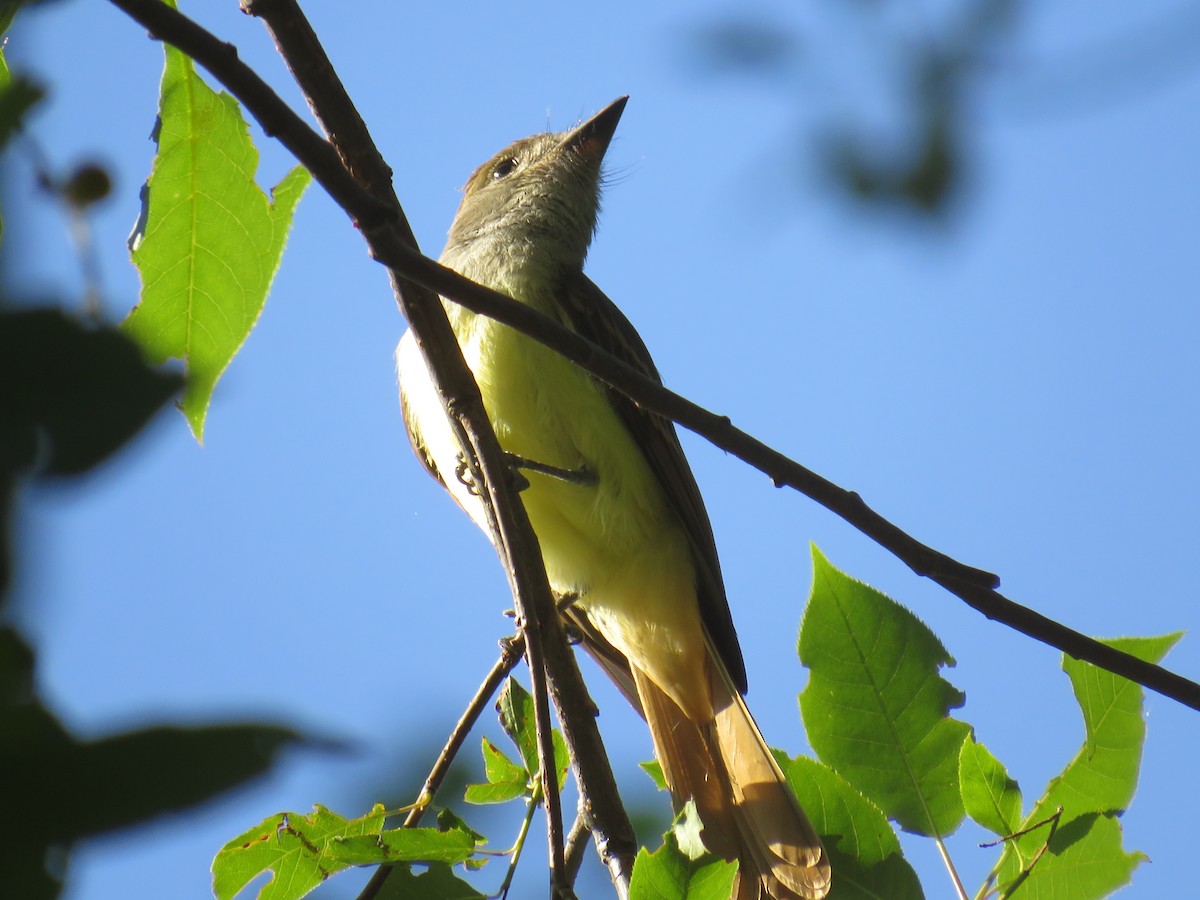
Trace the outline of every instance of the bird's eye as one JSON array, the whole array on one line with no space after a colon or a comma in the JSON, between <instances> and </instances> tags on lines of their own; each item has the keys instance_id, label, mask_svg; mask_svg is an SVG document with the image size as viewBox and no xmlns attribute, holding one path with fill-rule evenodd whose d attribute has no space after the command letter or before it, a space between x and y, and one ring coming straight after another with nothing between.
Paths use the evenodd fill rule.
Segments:
<instances>
[{"instance_id":1,"label":"bird's eye","mask_svg":"<svg viewBox=\"0 0 1200 900\"><path fill-rule=\"evenodd\" d=\"M518 166L518 160L513 157L509 157L500 161L496 166L493 172L493 178L496 180L502 179L512 173Z\"/></svg>"}]
</instances>

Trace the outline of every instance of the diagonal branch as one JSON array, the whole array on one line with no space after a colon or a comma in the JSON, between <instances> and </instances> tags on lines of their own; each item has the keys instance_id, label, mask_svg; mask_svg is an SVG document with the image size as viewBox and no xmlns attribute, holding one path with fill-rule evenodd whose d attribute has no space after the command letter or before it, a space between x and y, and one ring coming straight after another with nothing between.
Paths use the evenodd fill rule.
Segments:
<instances>
[{"instance_id":1,"label":"diagonal branch","mask_svg":"<svg viewBox=\"0 0 1200 900\"><path fill-rule=\"evenodd\" d=\"M298 120L296 129L281 127L290 111L260 82L249 84L229 48L189 22L213 43L201 45L190 39L195 35L173 36L175 28L165 32L143 15L145 6L168 10L156 0L111 0L163 39L168 39L205 66L241 100L271 134L277 135L367 233L374 255L396 272L454 299L470 309L516 327L558 351L648 409L671 418L769 475L777 486L790 486L831 510L896 555L919 575L927 576L986 616L1082 660L1088 661L1200 711L1200 684L1104 645L999 594L995 576L960 563L919 542L868 507L856 493L840 488L734 427L729 419L709 412L641 376L570 331L533 310L477 285L419 255L410 243L373 241L368 229L388 220L396 212L358 187L339 165L328 168L329 147Z\"/></svg>"},{"instance_id":2,"label":"diagonal branch","mask_svg":"<svg viewBox=\"0 0 1200 900\"><path fill-rule=\"evenodd\" d=\"M729 418L712 413L651 380L540 312L469 280L459 274L406 249L388 262L414 279L467 308L518 329L560 353L649 410L673 420L768 475L777 487L789 486L826 507L898 557L917 574L929 578L979 612L1026 635L1121 676L1200 711L1200 685L1164 668L1103 644L998 593L998 576L964 564L922 543L869 507L856 492L845 490L735 427Z\"/></svg>"},{"instance_id":3,"label":"diagonal branch","mask_svg":"<svg viewBox=\"0 0 1200 900\"><path fill-rule=\"evenodd\" d=\"M524 641L520 635L500 641L501 653L456 724L428 775L417 800L405 818L404 827L415 827L434 798L465 740L501 684L524 654ZM364 890L358 900L369 900L375 893L367 894ZM380 871L388 871L388 867L381 867Z\"/></svg>"}]
</instances>

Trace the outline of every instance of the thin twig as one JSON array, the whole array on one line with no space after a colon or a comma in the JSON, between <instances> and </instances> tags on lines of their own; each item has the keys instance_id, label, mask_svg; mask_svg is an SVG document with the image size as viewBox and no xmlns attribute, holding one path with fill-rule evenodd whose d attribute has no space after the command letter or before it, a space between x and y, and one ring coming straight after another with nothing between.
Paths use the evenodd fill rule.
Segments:
<instances>
[{"instance_id":1,"label":"thin twig","mask_svg":"<svg viewBox=\"0 0 1200 900\"><path fill-rule=\"evenodd\" d=\"M501 640L501 654L483 681L456 724L425 781L417 800L410 808L402 827L415 827L433 801L453 762L470 732L504 679L524 654L523 638L519 635ZM379 866L358 896L358 900L373 900L381 889L391 870L391 866Z\"/></svg>"},{"instance_id":2,"label":"thin twig","mask_svg":"<svg viewBox=\"0 0 1200 900\"><path fill-rule=\"evenodd\" d=\"M540 800L540 789L536 789L534 794L526 799L526 810L522 818L517 838L511 850L505 876L500 887L493 896L499 900L506 900L515 876L517 867L524 848L529 829Z\"/></svg>"},{"instance_id":3,"label":"thin twig","mask_svg":"<svg viewBox=\"0 0 1200 900\"><path fill-rule=\"evenodd\" d=\"M1061 805L1051 815L1029 826L995 841L979 845L983 847L991 847L1003 842L1011 842L1044 826L1049 825L1049 829L1045 840L1027 865L1023 865L1017 876L1004 888L1006 896L1011 896L1022 883L1029 878L1035 866L1045 854L1061 820L1063 809ZM991 893L990 888L992 884L998 877L1000 866L1004 859L1003 854L990 874L978 896L984 897ZM999 888L995 891L999 897Z\"/></svg>"},{"instance_id":4,"label":"thin twig","mask_svg":"<svg viewBox=\"0 0 1200 900\"><path fill-rule=\"evenodd\" d=\"M417 825L425 810L433 800L453 761L471 730L503 681L523 655L525 642L520 635L501 640L501 653L453 729L429 774L423 786L416 805L411 809L403 823L405 827L413 827Z\"/></svg>"},{"instance_id":5,"label":"thin twig","mask_svg":"<svg viewBox=\"0 0 1200 900\"><path fill-rule=\"evenodd\" d=\"M409 243L415 248L417 244L394 190L391 169L383 158L312 27L295 0L239 0L243 11L262 20L282 59L296 81L309 106L345 169L359 185L394 209L401 229Z\"/></svg>"}]
</instances>

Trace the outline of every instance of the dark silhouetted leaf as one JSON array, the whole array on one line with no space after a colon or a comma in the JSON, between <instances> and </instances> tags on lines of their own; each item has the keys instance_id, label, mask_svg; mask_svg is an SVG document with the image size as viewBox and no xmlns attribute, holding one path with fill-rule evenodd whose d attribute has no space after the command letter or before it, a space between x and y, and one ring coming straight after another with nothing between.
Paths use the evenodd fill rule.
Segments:
<instances>
[{"instance_id":1,"label":"dark silhouetted leaf","mask_svg":"<svg viewBox=\"0 0 1200 900\"><path fill-rule=\"evenodd\" d=\"M180 376L148 367L137 344L113 328L88 326L55 309L0 311L0 471L17 472L28 469L51 475L74 475L95 466L128 441L183 384Z\"/></svg>"}]
</instances>

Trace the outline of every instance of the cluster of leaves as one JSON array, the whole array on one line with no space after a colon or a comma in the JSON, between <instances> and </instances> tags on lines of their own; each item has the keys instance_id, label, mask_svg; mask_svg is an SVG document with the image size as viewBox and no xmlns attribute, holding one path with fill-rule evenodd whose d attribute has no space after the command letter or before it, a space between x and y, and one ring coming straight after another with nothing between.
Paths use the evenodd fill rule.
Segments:
<instances>
[{"instance_id":1,"label":"cluster of leaves","mask_svg":"<svg viewBox=\"0 0 1200 900\"><path fill-rule=\"evenodd\" d=\"M182 375L155 367L129 333L166 328L152 320L148 290L145 311L124 329L52 308L18 307L12 286L4 284L0 304L0 787L5 813L0 829L0 895L37 900L58 896L74 842L194 807L270 769L283 748L306 740L292 729L266 724L232 723L198 727L155 725L88 741L72 734L36 694L36 652L9 620L6 607L13 566L10 548L18 497L25 485L59 483L91 473L135 437L152 416L185 387ZM9 145L45 93L36 83L11 72L0 53L0 151L15 152ZM60 180L41 173L41 184L73 213L80 213L106 193L107 176L95 166L86 166ZM162 276L155 291L198 296L205 287L198 278L185 287ZM149 235L141 251L146 272L162 259ZM263 266L252 287L264 298L272 264ZM0 13L0 35L11 25L17 6L6 3ZM194 379L186 384L185 408L200 391ZM245 233L238 238L263 253L263 240ZM193 108L187 112L198 134L206 128ZM155 176L165 181L172 166L163 162ZM286 227L278 217L270 223L277 238ZM192 334L198 320L182 316ZM193 240L196 235L175 235L171 241ZM213 223L208 213L192 218Z\"/></svg>"},{"instance_id":2,"label":"cluster of leaves","mask_svg":"<svg viewBox=\"0 0 1200 900\"><path fill-rule=\"evenodd\" d=\"M1133 800L1145 734L1140 687L1096 667L1064 657L1063 665L1081 710L1086 736L1082 747L1026 813L1018 785L985 746L975 740L970 725L949 715L964 698L938 671L954 662L933 633L903 606L838 570L814 549L814 580L799 637L799 656L811 673L800 699L801 715L819 760L776 753L780 766L825 842L835 872L832 900L919 900L925 893L903 854L892 821L908 832L939 840L957 831L967 816L996 836L994 866L974 897L1050 897L1083 900L1104 897L1128 883L1143 855L1123 849L1118 818ZM306 820L290 813L269 818L225 845L213 866L218 900L230 900L255 876L269 869L276 876L260 891L259 900L295 900L333 873L353 864L401 865L407 898L433 897L453 885L453 896L477 897L475 889L444 868L450 862L465 862L471 853L458 818L440 832L462 855L459 860L432 857L420 842L402 851L392 841L403 829L383 830L384 816L378 807L362 819L347 821L320 809ZM707 855L698 839L699 824L690 805L654 853L643 848L636 859L630 895L637 900L725 900L737 867ZM516 762L485 737L482 749L487 782L468 786L464 800L473 803L498 803L524 797L528 807L514 854L514 862L540 795L532 705L527 694L510 680L497 706L502 726L520 752ZM1179 637L1114 640L1121 649L1157 662ZM566 750L555 733L556 763L560 785L567 774ZM645 767L661 789L666 789L657 763ZM413 862L431 865L425 875L412 875ZM418 878L430 879L428 889L415 886Z\"/></svg>"},{"instance_id":3,"label":"cluster of leaves","mask_svg":"<svg viewBox=\"0 0 1200 900\"><path fill-rule=\"evenodd\" d=\"M990 876L975 896L1034 897L1103 898L1127 883L1143 855L1123 850L1118 819L1133 799L1145 736L1141 687L1092 665L1064 657L1063 664L1083 716L1087 736L1081 750L1047 786L1031 810L1024 814L1019 787L966 723L949 717L950 710L961 706L964 697L938 674L939 667L954 663L941 643L915 616L875 590L843 574L814 551L814 582L799 641L800 660L810 669L810 682L800 697L801 712L811 744L827 768L821 775L811 761L784 761L785 770L818 828L827 838L836 877L836 896L920 897L913 879L911 892L903 892L892 849L895 835L883 835L883 815L910 832L939 839L957 830L965 815L1004 841ZM1149 661L1159 661L1180 636L1118 640L1110 643ZM856 890L842 894L850 881Z\"/></svg>"}]
</instances>

